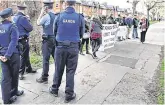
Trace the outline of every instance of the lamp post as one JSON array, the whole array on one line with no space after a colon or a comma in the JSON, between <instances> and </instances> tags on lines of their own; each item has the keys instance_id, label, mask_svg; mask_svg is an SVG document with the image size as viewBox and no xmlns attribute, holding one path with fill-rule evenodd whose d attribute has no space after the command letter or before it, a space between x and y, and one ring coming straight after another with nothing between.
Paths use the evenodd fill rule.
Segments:
<instances>
[{"instance_id":1,"label":"lamp post","mask_svg":"<svg viewBox=\"0 0 165 105\"><path fill-rule=\"evenodd\" d=\"M128 0L127 0L127 4L128 3L132 4L133 14L134 16L136 12L136 8L137 4L141 1L139 0L133 0L133 2L131 2Z\"/></svg>"}]
</instances>

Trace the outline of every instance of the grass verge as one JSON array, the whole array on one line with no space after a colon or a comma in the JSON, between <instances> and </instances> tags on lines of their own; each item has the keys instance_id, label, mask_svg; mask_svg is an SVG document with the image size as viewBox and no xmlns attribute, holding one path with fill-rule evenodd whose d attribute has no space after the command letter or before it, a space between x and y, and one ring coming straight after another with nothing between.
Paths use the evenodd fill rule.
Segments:
<instances>
[{"instance_id":1,"label":"grass verge","mask_svg":"<svg viewBox=\"0 0 165 105\"><path fill-rule=\"evenodd\" d=\"M31 53L30 56L30 61L33 69L36 70L42 68L42 55L38 55L34 53ZM1 75L2 71L1 64L0 66L0 82L1 80ZM50 64L53 64L54 61L52 57L50 59Z\"/></svg>"},{"instance_id":2,"label":"grass verge","mask_svg":"<svg viewBox=\"0 0 165 105\"><path fill-rule=\"evenodd\" d=\"M158 102L158 104L164 105L164 60L162 63L160 74L159 81L159 85L161 86L159 86L161 89L160 95L159 93L157 100Z\"/></svg>"},{"instance_id":3,"label":"grass verge","mask_svg":"<svg viewBox=\"0 0 165 105\"><path fill-rule=\"evenodd\" d=\"M158 21L150 21L150 25L160 22Z\"/></svg>"}]
</instances>

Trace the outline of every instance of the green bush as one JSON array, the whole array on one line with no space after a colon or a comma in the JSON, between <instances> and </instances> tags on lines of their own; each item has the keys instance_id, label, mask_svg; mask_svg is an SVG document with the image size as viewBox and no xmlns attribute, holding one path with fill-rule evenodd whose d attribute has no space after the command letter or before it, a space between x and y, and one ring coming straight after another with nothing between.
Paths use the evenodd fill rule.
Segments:
<instances>
[{"instance_id":1,"label":"green bush","mask_svg":"<svg viewBox=\"0 0 165 105\"><path fill-rule=\"evenodd\" d=\"M30 61L33 69L37 70L38 69L42 68L42 55L38 55L35 53L31 53L30 56ZM53 64L54 61L52 57L50 59L50 64Z\"/></svg>"},{"instance_id":2,"label":"green bush","mask_svg":"<svg viewBox=\"0 0 165 105\"><path fill-rule=\"evenodd\" d=\"M159 21L150 21L150 25L157 23Z\"/></svg>"}]
</instances>

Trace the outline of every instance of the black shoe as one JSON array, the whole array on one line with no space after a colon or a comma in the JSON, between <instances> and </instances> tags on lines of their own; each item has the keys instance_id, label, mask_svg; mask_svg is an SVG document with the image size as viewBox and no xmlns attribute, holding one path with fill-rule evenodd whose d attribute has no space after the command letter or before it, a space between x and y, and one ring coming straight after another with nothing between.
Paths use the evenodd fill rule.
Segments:
<instances>
[{"instance_id":1,"label":"black shoe","mask_svg":"<svg viewBox=\"0 0 165 105\"><path fill-rule=\"evenodd\" d=\"M35 82L47 84L48 83L48 79L47 78L43 78L41 77L35 80L37 81Z\"/></svg>"},{"instance_id":2,"label":"black shoe","mask_svg":"<svg viewBox=\"0 0 165 105\"><path fill-rule=\"evenodd\" d=\"M24 91L22 89L21 91L17 91L16 96L20 96L24 94Z\"/></svg>"},{"instance_id":3,"label":"black shoe","mask_svg":"<svg viewBox=\"0 0 165 105\"><path fill-rule=\"evenodd\" d=\"M63 102L68 103L76 98L76 94L75 93L70 97L66 96L65 99L65 101Z\"/></svg>"},{"instance_id":4,"label":"black shoe","mask_svg":"<svg viewBox=\"0 0 165 105\"><path fill-rule=\"evenodd\" d=\"M138 39L139 39L139 37L135 37Z\"/></svg>"},{"instance_id":5,"label":"black shoe","mask_svg":"<svg viewBox=\"0 0 165 105\"><path fill-rule=\"evenodd\" d=\"M14 103L17 99L17 96L12 96L8 102L4 102L4 104L10 104Z\"/></svg>"},{"instance_id":6,"label":"black shoe","mask_svg":"<svg viewBox=\"0 0 165 105\"><path fill-rule=\"evenodd\" d=\"M51 86L49 89L49 92L55 96L56 97L58 97L58 92L53 90Z\"/></svg>"},{"instance_id":7,"label":"black shoe","mask_svg":"<svg viewBox=\"0 0 165 105\"><path fill-rule=\"evenodd\" d=\"M22 75L20 75L20 80L24 80L24 76Z\"/></svg>"},{"instance_id":8,"label":"black shoe","mask_svg":"<svg viewBox=\"0 0 165 105\"><path fill-rule=\"evenodd\" d=\"M129 39L131 38L126 38Z\"/></svg>"},{"instance_id":9,"label":"black shoe","mask_svg":"<svg viewBox=\"0 0 165 105\"><path fill-rule=\"evenodd\" d=\"M88 50L86 53L87 54L91 54Z\"/></svg>"},{"instance_id":10,"label":"black shoe","mask_svg":"<svg viewBox=\"0 0 165 105\"><path fill-rule=\"evenodd\" d=\"M37 71L32 70L30 71L25 71L28 73L36 73Z\"/></svg>"}]
</instances>

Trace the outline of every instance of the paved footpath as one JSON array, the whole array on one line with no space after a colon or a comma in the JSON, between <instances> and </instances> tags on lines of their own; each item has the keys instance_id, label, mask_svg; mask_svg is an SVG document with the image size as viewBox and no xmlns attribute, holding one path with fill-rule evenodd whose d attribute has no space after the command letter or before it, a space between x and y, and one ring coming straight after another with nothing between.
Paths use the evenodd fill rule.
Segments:
<instances>
[{"instance_id":1,"label":"paved footpath","mask_svg":"<svg viewBox=\"0 0 165 105\"><path fill-rule=\"evenodd\" d=\"M91 56L85 55L87 56L81 56L80 54L78 68L75 77L75 91L77 94L77 98L70 103L77 104L149 104L154 103L152 99L148 94L148 92L146 88L147 84L151 83L152 79L157 68L159 64L161 52L161 49L164 44L164 22L160 22L151 26L147 34L146 43L142 44L137 40L128 40L121 42L117 43L114 48L109 49L104 52L99 52L98 55L100 59L94 61ZM49 84L40 84L36 83L36 79L40 76L42 70L38 70L38 73L33 75L29 74L26 75L26 80L20 81L19 88L24 90L26 92L23 96L18 98L18 101L14 104L63 104L64 96L65 96L64 92L65 88L65 74L63 77L63 81L61 87L59 91L59 97L55 98L53 95L49 94L48 90L52 83L54 71L54 65L50 65L50 69Z\"/></svg>"}]
</instances>

